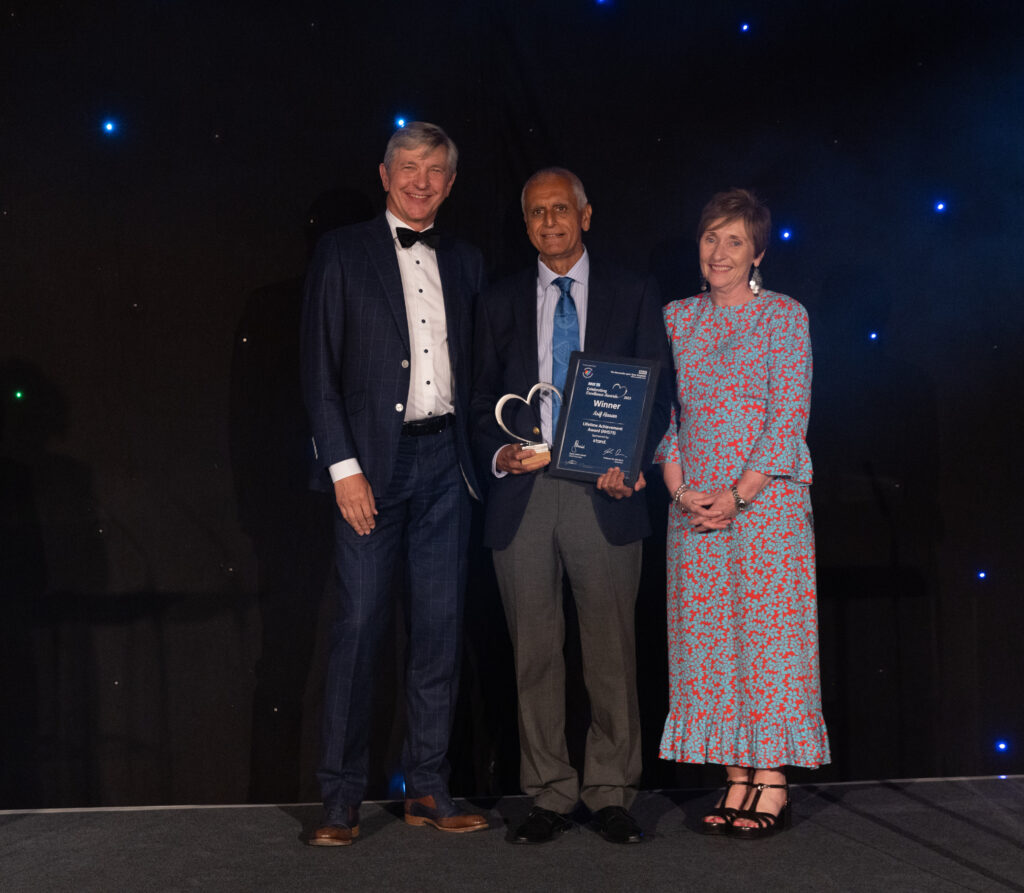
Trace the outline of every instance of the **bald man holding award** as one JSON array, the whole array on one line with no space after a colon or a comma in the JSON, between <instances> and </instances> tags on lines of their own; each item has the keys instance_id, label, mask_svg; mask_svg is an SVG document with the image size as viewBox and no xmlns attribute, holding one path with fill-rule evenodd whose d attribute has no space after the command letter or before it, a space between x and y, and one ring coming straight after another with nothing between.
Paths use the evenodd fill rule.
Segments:
<instances>
[{"instance_id":1,"label":"bald man holding award","mask_svg":"<svg viewBox=\"0 0 1024 893\"><path fill-rule=\"evenodd\" d=\"M668 423L671 394L671 357L661 318L661 304L653 280L638 278L591 258L582 241L593 213L580 180L566 169L549 168L534 173L523 189L522 204L528 237L539 253L537 264L482 294L477 310L472 415L474 452L486 483L484 545L490 547L515 654L521 747L521 785L535 803L528 817L508 838L517 844L547 843L572 826L569 816L582 799L599 834L615 843L640 843L643 831L629 812L641 775L640 728L636 688L634 614L641 563L641 539L650 532L642 475ZM578 612L584 677L592 710L582 779L570 764L565 740L565 696L563 578L567 573Z\"/></svg>"}]
</instances>

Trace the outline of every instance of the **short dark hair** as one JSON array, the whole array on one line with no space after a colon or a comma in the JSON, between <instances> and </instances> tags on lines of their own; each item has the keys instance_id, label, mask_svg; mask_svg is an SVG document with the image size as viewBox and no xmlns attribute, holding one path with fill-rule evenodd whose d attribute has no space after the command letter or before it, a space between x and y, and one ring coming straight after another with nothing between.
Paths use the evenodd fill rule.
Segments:
<instances>
[{"instance_id":1,"label":"short dark hair","mask_svg":"<svg viewBox=\"0 0 1024 893\"><path fill-rule=\"evenodd\" d=\"M702 210L696 234L698 242L712 223L721 220L731 222L738 219L743 221L753 242L755 258L763 253L769 244L771 231L771 219L769 210L751 190L734 188L714 195Z\"/></svg>"},{"instance_id":2,"label":"short dark hair","mask_svg":"<svg viewBox=\"0 0 1024 893\"><path fill-rule=\"evenodd\" d=\"M414 121L395 131L387 143L383 163L385 168L390 170L391 164L398 149L407 149L411 150L421 148L432 150L441 147L445 147L448 172L450 176L456 173L458 157L458 150L455 144L441 127L427 122Z\"/></svg>"}]
</instances>

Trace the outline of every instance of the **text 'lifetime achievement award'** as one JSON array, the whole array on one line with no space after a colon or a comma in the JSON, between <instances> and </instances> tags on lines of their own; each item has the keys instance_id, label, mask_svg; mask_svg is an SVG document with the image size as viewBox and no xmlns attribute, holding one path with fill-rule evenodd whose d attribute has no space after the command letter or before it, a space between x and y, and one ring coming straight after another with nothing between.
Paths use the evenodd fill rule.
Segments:
<instances>
[{"instance_id":1,"label":"text 'lifetime achievement award'","mask_svg":"<svg viewBox=\"0 0 1024 893\"><path fill-rule=\"evenodd\" d=\"M581 480L595 480L611 468L622 468L627 483L634 484L641 469L642 454L654 401L660 364L655 361L597 356L581 352L573 352L569 364L563 403L552 452L550 475Z\"/></svg>"}]
</instances>

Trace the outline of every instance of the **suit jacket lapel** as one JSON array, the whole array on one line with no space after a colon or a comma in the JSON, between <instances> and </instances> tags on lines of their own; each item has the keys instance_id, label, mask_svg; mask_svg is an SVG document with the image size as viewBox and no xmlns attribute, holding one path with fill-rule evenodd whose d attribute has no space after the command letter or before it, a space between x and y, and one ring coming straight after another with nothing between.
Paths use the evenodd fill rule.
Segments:
<instances>
[{"instance_id":1,"label":"suit jacket lapel","mask_svg":"<svg viewBox=\"0 0 1024 893\"><path fill-rule=\"evenodd\" d=\"M517 297L513 299L512 307L515 330L517 335L516 342L522 351L522 364L530 380L526 384L527 389L539 381L538 345L537 340L537 281L536 264L526 271L521 281L514 290Z\"/></svg>"},{"instance_id":2,"label":"suit jacket lapel","mask_svg":"<svg viewBox=\"0 0 1024 893\"><path fill-rule=\"evenodd\" d=\"M603 352L608 338L608 327L613 323L615 308L615 292L600 275L600 266L592 262L588 286L588 300L586 330L583 349L589 352L598 353Z\"/></svg>"},{"instance_id":3,"label":"suit jacket lapel","mask_svg":"<svg viewBox=\"0 0 1024 893\"><path fill-rule=\"evenodd\" d=\"M395 252L394 241L386 218L383 214L374 220L366 240L366 249L379 278L389 306L407 352L410 348L407 318L401 277Z\"/></svg>"},{"instance_id":4,"label":"suit jacket lapel","mask_svg":"<svg viewBox=\"0 0 1024 893\"><path fill-rule=\"evenodd\" d=\"M454 382L458 370L460 351L458 347L459 337L462 330L460 315L465 311L464 304L459 288L461 265L459 255L454 249L448 237L442 235L441 243L436 250L436 255L441 283L446 322L449 357Z\"/></svg>"}]
</instances>

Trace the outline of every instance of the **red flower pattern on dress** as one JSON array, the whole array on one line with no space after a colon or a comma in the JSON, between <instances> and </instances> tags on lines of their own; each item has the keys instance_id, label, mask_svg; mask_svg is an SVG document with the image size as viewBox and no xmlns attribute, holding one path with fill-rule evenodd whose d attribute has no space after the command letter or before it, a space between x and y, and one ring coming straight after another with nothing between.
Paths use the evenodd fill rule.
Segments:
<instances>
[{"instance_id":1,"label":"red flower pattern on dress","mask_svg":"<svg viewBox=\"0 0 1024 893\"><path fill-rule=\"evenodd\" d=\"M810 402L811 352L806 310L794 299L767 291L743 306L720 308L706 294L666 305L663 314L673 348L679 408L657 452L656 462L681 464L685 482L707 492L732 485L748 467L772 477L751 506L722 531L697 532L689 525L689 516L675 505L670 508L668 538L668 601L670 708L661 743L660 757L685 762L766 767L789 765L814 767L830 761L828 738L821 711L813 527L809 493L811 465L805 439Z\"/></svg>"}]
</instances>

